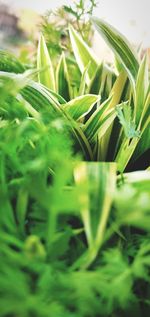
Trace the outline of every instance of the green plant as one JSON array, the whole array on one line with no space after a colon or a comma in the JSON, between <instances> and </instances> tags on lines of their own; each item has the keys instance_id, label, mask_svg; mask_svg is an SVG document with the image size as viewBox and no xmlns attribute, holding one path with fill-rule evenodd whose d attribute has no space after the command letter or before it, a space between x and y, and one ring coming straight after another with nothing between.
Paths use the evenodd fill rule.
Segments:
<instances>
[{"instance_id":1,"label":"green plant","mask_svg":"<svg viewBox=\"0 0 150 317\"><path fill-rule=\"evenodd\" d=\"M115 30L101 20L93 20L97 27L113 48L121 62L120 70L115 72L106 65L99 64L92 51L71 26L69 30L73 50L77 64L82 74L80 84L76 96L87 93L98 94L102 102L93 103L93 108L82 107L78 104L77 99L72 100L71 103L66 104L63 108L67 114L71 115L73 124L75 118L77 122L76 126L81 130L80 135L85 144L88 152L84 154L86 159L104 161L102 160L116 161L120 172L124 171L130 160L134 161L147 150L149 141L145 142L149 136L149 85L147 57L145 56L141 62L139 60L126 39ZM74 87L72 87L66 60L63 54L56 70L56 81L57 93L61 94L67 101L74 96ZM39 43L39 51L44 51L43 47L45 46L45 52L41 66L46 67L50 62L46 60L47 50L45 44ZM73 116L75 110L71 114L70 110L72 106L76 110L76 117ZM82 109L82 125L81 122L81 112L78 117L77 112ZM85 97L79 99L86 104ZM42 84L47 85L47 81L40 81ZM51 84L55 74L51 74ZM41 59L39 52L38 59Z\"/></svg>"},{"instance_id":2,"label":"green plant","mask_svg":"<svg viewBox=\"0 0 150 317\"><path fill-rule=\"evenodd\" d=\"M93 15L93 12L96 7L97 7L98 3L98 2L94 0L82 1L84 0L81 0L77 1L73 1L73 5L71 6L66 6L68 5L63 6L64 10L72 16L74 17L73 21L69 21L70 23L73 22L72 25L73 23L76 27L76 29L87 43L90 44L91 40L92 30L92 24L89 18L90 17Z\"/></svg>"},{"instance_id":3,"label":"green plant","mask_svg":"<svg viewBox=\"0 0 150 317\"><path fill-rule=\"evenodd\" d=\"M74 90L69 79L68 65L64 55L60 59L57 70L53 66L42 36L38 50L38 70L28 70L13 57L5 53L0 53L0 164L0 253L1 257L0 274L0 317L25 317L31 316L42 317L72 317L149 316L150 306L149 296L150 290L150 247L149 243L150 229L150 198L149 194L150 178L150 170L119 174L116 170L124 171L130 158L133 162L149 148L148 139L149 88L147 64L145 59L137 65L136 60L128 45L108 25L94 19L94 23L107 35L107 39L119 54L118 45L122 47L120 57L118 73L102 64L98 65L91 51L71 26L70 35L76 60L81 72L79 89ZM104 159L116 162L96 162Z\"/></svg>"},{"instance_id":4,"label":"green plant","mask_svg":"<svg viewBox=\"0 0 150 317\"><path fill-rule=\"evenodd\" d=\"M53 59L60 55L62 51L66 50L71 54L71 49L67 29L69 23L73 25L87 43L91 45L93 33L92 26L90 19L91 15L92 17L93 12L97 5L97 1L93 0L79 0L73 1L71 5L65 5L61 7L54 11L49 11L44 15L43 20L41 24L41 31L44 35L46 39L49 51Z\"/></svg>"}]
</instances>

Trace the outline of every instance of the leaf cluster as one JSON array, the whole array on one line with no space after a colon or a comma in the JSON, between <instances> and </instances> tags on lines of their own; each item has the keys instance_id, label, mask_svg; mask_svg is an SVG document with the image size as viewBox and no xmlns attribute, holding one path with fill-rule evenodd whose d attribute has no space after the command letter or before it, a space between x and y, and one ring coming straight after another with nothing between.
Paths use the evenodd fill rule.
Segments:
<instances>
[{"instance_id":1,"label":"leaf cluster","mask_svg":"<svg viewBox=\"0 0 150 317\"><path fill-rule=\"evenodd\" d=\"M98 63L92 52L75 30L70 26L70 37L77 65L80 70L80 85L74 91L69 78L68 64L65 55L61 56L56 71L52 62L43 35L40 39L37 59L38 69L25 71L25 67L14 58L5 52L1 53L0 66L0 193L0 317L32 316L41 317L106 317L149 316L150 308L149 296L150 292L150 198L149 194L150 180L150 170L134 171L122 174L117 173L128 169L128 161L134 161L146 151L149 146L147 139L149 119L149 82L146 56L141 62L137 59L127 41L113 29L103 22L93 19L95 23L120 58L120 66L118 71ZM106 162L109 158L111 162Z\"/></svg>"}]
</instances>

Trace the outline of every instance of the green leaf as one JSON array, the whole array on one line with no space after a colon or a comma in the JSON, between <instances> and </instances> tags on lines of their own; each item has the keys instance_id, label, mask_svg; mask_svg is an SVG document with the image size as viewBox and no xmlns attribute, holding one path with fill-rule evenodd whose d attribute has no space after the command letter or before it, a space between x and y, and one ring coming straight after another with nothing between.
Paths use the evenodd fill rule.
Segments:
<instances>
[{"instance_id":1,"label":"green leaf","mask_svg":"<svg viewBox=\"0 0 150 317\"><path fill-rule=\"evenodd\" d=\"M78 164L75 168L74 173L75 182L80 189L80 210L87 240L89 249L87 253L78 260L77 261L74 266L79 263L82 268L86 268L93 262L96 257L99 250L102 245L108 220L116 184L116 164L114 163L83 162Z\"/></svg>"},{"instance_id":2,"label":"green leaf","mask_svg":"<svg viewBox=\"0 0 150 317\"><path fill-rule=\"evenodd\" d=\"M142 130L145 125L147 121L148 119L149 121L150 115L150 91L146 99L143 109L140 120L139 125L139 126Z\"/></svg>"},{"instance_id":3,"label":"green leaf","mask_svg":"<svg viewBox=\"0 0 150 317\"><path fill-rule=\"evenodd\" d=\"M123 141L117 154L115 160L117 162L118 172L119 170L122 174L123 173L133 153L139 141L139 137L134 137L131 141L131 143L129 138L125 138Z\"/></svg>"},{"instance_id":4,"label":"green leaf","mask_svg":"<svg viewBox=\"0 0 150 317\"><path fill-rule=\"evenodd\" d=\"M34 107L39 110L41 108L51 107L55 110L60 113L61 110L58 108L60 108L59 97L57 99L57 95L50 92L52 91L48 90L42 85L38 83L32 81L32 83L23 89L20 92L24 99L28 102Z\"/></svg>"},{"instance_id":5,"label":"green leaf","mask_svg":"<svg viewBox=\"0 0 150 317\"><path fill-rule=\"evenodd\" d=\"M51 59L47 48L45 40L43 35L41 34L38 46L37 61L37 67L39 71L38 78L39 78L39 82L44 85L48 88L53 90L56 91L55 79L53 67Z\"/></svg>"},{"instance_id":6,"label":"green leaf","mask_svg":"<svg viewBox=\"0 0 150 317\"><path fill-rule=\"evenodd\" d=\"M110 95L112 98L109 107L109 109L111 109L115 107L119 104L125 99L125 100L127 99L126 94L126 82L128 85L127 80L127 76L125 71L122 71L118 76L111 90ZM105 160L109 149L108 149L110 142L112 145L111 140L111 139L113 136L112 134L113 124L112 124L106 133L103 139L101 139L100 144L101 152L101 156L102 160Z\"/></svg>"},{"instance_id":7,"label":"green leaf","mask_svg":"<svg viewBox=\"0 0 150 317\"><path fill-rule=\"evenodd\" d=\"M150 119L149 116L145 122L145 123L140 132L140 136L135 136L133 139L125 138L121 144L120 148L118 152L115 160L118 164L118 170L121 172L123 172L131 158L133 162L136 158L136 153L135 151L137 146L139 143L140 142L141 144L143 139L143 143L142 148L143 148L142 152L144 150L144 146L147 150L147 142L145 142L145 137L145 136L149 138L149 135L147 131L149 129L150 123ZM135 153L135 158L134 157L134 151ZM150 142L147 139L148 143ZM145 146L144 144L145 143ZM141 148L141 145L140 146Z\"/></svg>"},{"instance_id":8,"label":"green leaf","mask_svg":"<svg viewBox=\"0 0 150 317\"><path fill-rule=\"evenodd\" d=\"M98 134L101 138L103 136L115 118L117 113L116 114L116 109L114 109L108 110L111 102L111 97L110 97L101 105L98 108L89 119L86 123L84 127L84 132L88 138L88 139L92 141Z\"/></svg>"},{"instance_id":9,"label":"green leaf","mask_svg":"<svg viewBox=\"0 0 150 317\"><path fill-rule=\"evenodd\" d=\"M135 104L135 120L136 124L138 124L141 118L142 112L143 112L146 99L149 86L149 80L148 65L148 61L147 56L145 56L140 66L137 77L136 86Z\"/></svg>"},{"instance_id":10,"label":"green leaf","mask_svg":"<svg viewBox=\"0 0 150 317\"><path fill-rule=\"evenodd\" d=\"M133 120L133 115L131 107L129 104L124 104L122 109L117 107L117 115L119 119L120 123L123 127L125 135L127 138L131 138L138 137L140 136L140 132L136 129L136 125Z\"/></svg>"},{"instance_id":11,"label":"green leaf","mask_svg":"<svg viewBox=\"0 0 150 317\"><path fill-rule=\"evenodd\" d=\"M43 89L45 92L46 93L49 95L49 94L55 98L59 104L63 104L67 102L66 101L62 96L50 89L49 89L46 87L42 85L41 85Z\"/></svg>"},{"instance_id":12,"label":"green leaf","mask_svg":"<svg viewBox=\"0 0 150 317\"><path fill-rule=\"evenodd\" d=\"M114 83L116 79L116 75L111 69L111 68L106 65L102 63L98 66L98 67L92 79L88 88L88 91L89 93L100 94L102 102L106 100L109 96L112 89Z\"/></svg>"},{"instance_id":13,"label":"green leaf","mask_svg":"<svg viewBox=\"0 0 150 317\"><path fill-rule=\"evenodd\" d=\"M98 61L91 49L88 46L81 37L70 24L69 29L69 33L73 51L75 57L79 68L82 74L89 63L90 61L90 63L88 70L87 83L88 85L93 76L96 70L98 65Z\"/></svg>"},{"instance_id":14,"label":"green leaf","mask_svg":"<svg viewBox=\"0 0 150 317\"><path fill-rule=\"evenodd\" d=\"M17 93L22 89L32 82L32 77L33 77L37 74L37 70L28 70L23 73L20 73L16 74L16 73L0 71L0 84L1 94L9 92L9 94L16 96Z\"/></svg>"},{"instance_id":15,"label":"green leaf","mask_svg":"<svg viewBox=\"0 0 150 317\"><path fill-rule=\"evenodd\" d=\"M90 112L90 111L96 103L100 100L100 96L94 95L85 95L76 98L65 104L63 108L74 120L77 120L83 118L86 114Z\"/></svg>"},{"instance_id":16,"label":"green leaf","mask_svg":"<svg viewBox=\"0 0 150 317\"><path fill-rule=\"evenodd\" d=\"M98 90L102 93L102 91L104 96L104 91L106 90L108 98L111 87L112 89L112 84L114 81L115 75L113 71L106 65L102 65L102 69L101 71L101 66L99 66L98 58L97 58L93 52L84 41L81 37L74 29L71 25L69 29L70 38L73 50L78 66L82 74L84 73L85 68L89 65L87 73L86 80L87 85L89 85L90 83L89 93L99 93ZM95 85L99 87L95 88L94 87ZM102 71L102 75L101 72Z\"/></svg>"},{"instance_id":17,"label":"green leaf","mask_svg":"<svg viewBox=\"0 0 150 317\"><path fill-rule=\"evenodd\" d=\"M81 96L85 94L86 86L87 79L89 66L90 66L90 61L89 64L86 66L81 78L79 90L79 94L77 95Z\"/></svg>"},{"instance_id":18,"label":"green leaf","mask_svg":"<svg viewBox=\"0 0 150 317\"><path fill-rule=\"evenodd\" d=\"M123 94L127 80L127 76L125 72L126 71L122 71L118 76L111 90L110 94L112 97L112 102L111 100L110 108L111 108L115 106L121 102L124 98Z\"/></svg>"},{"instance_id":19,"label":"green leaf","mask_svg":"<svg viewBox=\"0 0 150 317\"><path fill-rule=\"evenodd\" d=\"M127 39L119 32L113 27L104 21L95 17L92 17L92 21L97 30L102 36L106 41L110 47L121 61L125 68L128 73L129 77L134 81L136 78L138 73L139 65L138 59L135 52L134 51Z\"/></svg>"},{"instance_id":20,"label":"green leaf","mask_svg":"<svg viewBox=\"0 0 150 317\"><path fill-rule=\"evenodd\" d=\"M68 115L65 111L64 114L68 121L69 125L74 137L77 142L78 146L79 144L79 149L77 150L81 151L82 149L82 154L85 160L93 160L93 155L91 147L89 142L87 138L82 130L78 124L72 119L70 115Z\"/></svg>"},{"instance_id":21,"label":"green leaf","mask_svg":"<svg viewBox=\"0 0 150 317\"><path fill-rule=\"evenodd\" d=\"M143 118L144 123L143 123L140 131L140 135L133 135L135 136L131 139L126 137L121 144L115 160L117 161L118 165L118 170L121 172L123 172L131 158L133 162L136 160L138 149L136 153L136 148L140 143L140 155L142 155L148 147L149 139L149 134L147 130L149 129L150 123L150 118L148 114L149 114L150 110L148 107L145 116L144 120ZM146 136L147 140L145 142L145 138ZM143 145L142 143L143 141Z\"/></svg>"},{"instance_id":22,"label":"green leaf","mask_svg":"<svg viewBox=\"0 0 150 317\"><path fill-rule=\"evenodd\" d=\"M16 74L25 72L26 69L15 56L10 53L3 50L0 50L0 71L2 71L16 73Z\"/></svg>"},{"instance_id":23,"label":"green leaf","mask_svg":"<svg viewBox=\"0 0 150 317\"><path fill-rule=\"evenodd\" d=\"M56 77L57 91L60 95L64 97L66 101L69 101L71 97L71 90L69 77L68 70L64 53L62 53L62 55L58 64L56 72Z\"/></svg>"},{"instance_id":24,"label":"green leaf","mask_svg":"<svg viewBox=\"0 0 150 317\"><path fill-rule=\"evenodd\" d=\"M92 93L97 94L101 94L101 91L104 89L106 77L106 74L103 73L103 63L101 63L97 68L95 73L90 83L89 88L89 93L94 94Z\"/></svg>"},{"instance_id":25,"label":"green leaf","mask_svg":"<svg viewBox=\"0 0 150 317\"><path fill-rule=\"evenodd\" d=\"M147 127L142 135L142 136L139 141L132 158L132 161L135 161L148 150L150 149L150 122Z\"/></svg>"}]
</instances>

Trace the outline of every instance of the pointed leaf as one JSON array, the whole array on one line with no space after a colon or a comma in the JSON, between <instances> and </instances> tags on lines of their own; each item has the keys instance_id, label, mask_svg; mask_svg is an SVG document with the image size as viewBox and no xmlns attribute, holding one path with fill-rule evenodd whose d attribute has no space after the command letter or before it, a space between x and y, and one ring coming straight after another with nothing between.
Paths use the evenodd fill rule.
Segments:
<instances>
[{"instance_id":1,"label":"pointed leaf","mask_svg":"<svg viewBox=\"0 0 150 317\"><path fill-rule=\"evenodd\" d=\"M47 48L45 40L43 35L41 35L40 38L38 46L37 61L37 67L40 71L38 76L39 80L40 83L46 86L46 87L55 91L56 90L55 83L55 79L53 67L51 59Z\"/></svg>"},{"instance_id":2,"label":"pointed leaf","mask_svg":"<svg viewBox=\"0 0 150 317\"><path fill-rule=\"evenodd\" d=\"M91 93L96 94L100 94L101 96L101 100L104 101L109 97L110 93L111 90L116 79L116 75L111 69L111 68L106 65L102 63L97 67L97 69L92 79L88 88L88 92Z\"/></svg>"},{"instance_id":3,"label":"pointed leaf","mask_svg":"<svg viewBox=\"0 0 150 317\"><path fill-rule=\"evenodd\" d=\"M86 123L84 129L84 131L89 140L93 140L98 134L102 137L105 133L113 121L116 116L116 109L112 109L108 111L111 100L111 97L108 99L101 105L99 107L93 114Z\"/></svg>"},{"instance_id":4,"label":"pointed leaf","mask_svg":"<svg viewBox=\"0 0 150 317\"><path fill-rule=\"evenodd\" d=\"M128 86L127 80L127 76L125 71L122 71L118 76L114 84L110 93L110 96L112 96L111 103L110 101L109 109L111 109L118 105L120 103L125 99L126 101L126 82ZM113 125L111 125L104 137L101 141L100 148L101 146L101 155L104 161L106 158L106 156L108 152L108 148L111 141L111 140ZM124 95L125 92L125 97Z\"/></svg>"},{"instance_id":5,"label":"pointed leaf","mask_svg":"<svg viewBox=\"0 0 150 317\"><path fill-rule=\"evenodd\" d=\"M84 41L80 35L76 32L74 28L70 25L69 28L69 33L72 46L73 52L75 56L77 63L82 74L89 63L90 62L88 73L87 84L89 83L93 76L96 70L98 65L98 61L91 49L88 46Z\"/></svg>"},{"instance_id":6,"label":"pointed leaf","mask_svg":"<svg viewBox=\"0 0 150 317\"><path fill-rule=\"evenodd\" d=\"M65 98L66 101L69 101L71 97L71 89L69 80L69 76L67 66L65 57L64 53L63 53L60 59L56 72L57 90L58 93Z\"/></svg>"},{"instance_id":7,"label":"pointed leaf","mask_svg":"<svg viewBox=\"0 0 150 317\"><path fill-rule=\"evenodd\" d=\"M135 120L137 124L139 123L142 113L144 109L145 101L146 99L149 86L149 79L148 62L147 57L146 55L143 59L142 63L141 63L137 77L136 86L136 92L135 109Z\"/></svg>"},{"instance_id":8,"label":"pointed leaf","mask_svg":"<svg viewBox=\"0 0 150 317\"><path fill-rule=\"evenodd\" d=\"M133 81L136 79L139 67L139 63L136 54L128 41L122 34L113 27L104 21L93 16L92 21L97 30L102 36L103 37L122 63L123 64L131 79Z\"/></svg>"},{"instance_id":9,"label":"pointed leaf","mask_svg":"<svg viewBox=\"0 0 150 317\"><path fill-rule=\"evenodd\" d=\"M79 94L77 95L81 96L85 94L86 86L87 79L89 66L90 66L90 61L87 66L86 66L81 78L79 90Z\"/></svg>"},{"instance_id":10,"label":"pointed leaf","mask_svg":"<svg viewBox=\"0 0 150 317\"><path fill-rule=\"evenodd\" d=\"M139 124L141 131L143 128L143 127L148 119L150 118L150 91L146 99L143 111L142 112Z\"/></svg>"},{"instance_id":11,"label":"pointed leaf","mask_svg":"<svg viewBox=\"0 0 150 317\"><path fill-rule=\"evenodd\" d=\"M76 98L72 100L66 104L65 104L63 108L64 108L71 117L75 120L77 120L85 116L100 99L100 96L94 95L85 95Z\"/></svg>"},{"instance_id":12,"label":"pointed leaf","mask_svg":"<svg viewBox=\"0 0 150 317\"><path fill-rule=\"evenodd\" d=\"M24 99L28 102L37 110L47 107L51 110L51 107L59 113L61 112L60 107L59 98L55 97L57 96L55 93L55 95L45 88L46 87L42 85L33 81L29 85L20 91L20 92Z\"/></svg>"},{"instance_id":13,"label":"pointed leaf","mask_svg":"<svg viewBox=\"0 0 150 317\"><path fill-rule=\"evenodd\" d=\"M92 93L97 94L101 94L101 92L104 88L106 76L107 75L103 73L103 63L101 63L97 68L95 73L90 83L89 89L89 93L94 94Z\"/></svg>"},{"instance_id":14,"label":"pointed leaf","mask_svg":"<svg viewBox=\"0 0 150 317\"><path fill-rule=\"evenodd\" d=\"M79 196L81 208L80 210L83 223L88 244L88 251L80 258L76 262L73 266L77 268L79 264L79 266L83 268L87 268L95 259L104 241L106 228L108 221L116 185L116 163L84 162L82 162L75 167L74 174L75 181L80 190L80 196Z\"/></svg>"},{"instance_id":15,"label":"pointed leaf","mask_svg":"<svg viewBox=\"0 0 150 317\"><path fill-rule=\"evenodd\" d=\"M66 101L62 96L50 89L49 89L46 87L42 85L41 85L44 91L48 94L50 94L54 97L55 97L59 104L63 104L67 102Z\"/></svg>"}]
</instances>

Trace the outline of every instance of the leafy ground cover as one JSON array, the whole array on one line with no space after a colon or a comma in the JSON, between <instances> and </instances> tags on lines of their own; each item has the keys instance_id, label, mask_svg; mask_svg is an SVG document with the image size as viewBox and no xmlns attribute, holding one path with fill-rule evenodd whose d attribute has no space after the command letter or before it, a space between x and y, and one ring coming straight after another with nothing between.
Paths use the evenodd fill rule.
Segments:
<instances>
[{"instance_id":1,"label":"leafy ground cover","mask_svg":"<svg viewBox=\"0 0 150 317\"><path fill-rule=\"evenodd\" d=\"M43 34L40 39L37 52L37 68L31 68L22 64L7 52L0 52L0 169L0 204L1 208L0 225L0 251L1 255L0 274L0 317L25 317L29 316L44 317L104 317L149 316L150 310L150 242L150 197L149 193L150 179L148 150L150 142L149 131L149 106L150 100L148 63L145 55L142 61L125 38L106 23L93 17L93 23L114 51L117 64L110 66L98 62L91 50L71 25L69 29L70 39L74 56L74 68L70 68L68 57L63 54L55 68L52 62ZM73 73L77 74L78 80L74 81Z\"/></svg>"}]
</instances>

